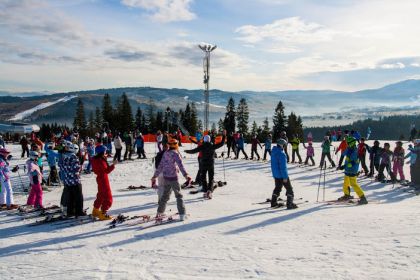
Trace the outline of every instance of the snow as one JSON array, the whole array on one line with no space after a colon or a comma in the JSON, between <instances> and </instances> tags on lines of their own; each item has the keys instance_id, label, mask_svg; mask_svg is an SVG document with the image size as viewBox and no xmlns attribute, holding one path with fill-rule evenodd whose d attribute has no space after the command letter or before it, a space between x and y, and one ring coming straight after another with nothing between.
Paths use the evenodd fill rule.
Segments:
<instances>
[{"instance_id":1,"label":"snow","mask_svg":"<svg viewBox=\"0 0 420 280\"><path fill-rule=\"evenodd\" d=\"M404 192L396 186L380 184L369 179L358 179L371 203L364 206L330 206L316 202L320 170L288 165L296 199L300 197L310 202L301 205L295 210L267 210L268 205L254 204L269 198L274 187L269 164L255 161L237 161L216 159L215 179L224 181L223 164L225 168L227 185L215 191L213 200L202 200L200 195L190 195L186 189L183 193L189 218L185 221L142 230L137 226L107 229L106 222L99 222L68 228L57 229L50 225L27 227L28 222L0 211L0 274L2 279L101 279L420 279L420 249L419 196ZM110 213L116 215L120 213L131 215L155 213L157 196L154 190L121 191L129 185L149 185L153 170L151 159L119 164L110 176L114 199ZM334 199L341 195L342 173L329 171L326 175L326 200ZM86 206L92 208L97 188L94 175L83 175L83 188ZM44 194L44 203L58 204L61 193L59 188ZM196 156L186 155L184 162L189 173L194 177L197 170ZM176 212L176 204L172 195L167 211ZM153 143L146 146L149 158L156 152ZM13 154L18 158L20 148L12 145ZM316 142L316 158L319 163L320 145ZM25 196L15 196L19 203L25 202ZM404 174L409 174L407 165ZM306 150L301 149L302 157ZM193 147L189 143L185 148ZM19 163L20 159L11 162Z\"/></svg>"},{"instance_id":2,"label":"snow","mask_svg":"<svg viewBox=\"0 0 420 280\"><path fill-rule=\"evenodd\" d=\"M72 99L78 97L75 95L71 95L73 96L67 96L54 101L42 103L32 108L33 109L26 110L17 114L13 117L9 119L9 121L13 121L22 120L30 116L31 115L35 112L46 108L61 102L66 102Z\"/></svg>"}]
</instances>

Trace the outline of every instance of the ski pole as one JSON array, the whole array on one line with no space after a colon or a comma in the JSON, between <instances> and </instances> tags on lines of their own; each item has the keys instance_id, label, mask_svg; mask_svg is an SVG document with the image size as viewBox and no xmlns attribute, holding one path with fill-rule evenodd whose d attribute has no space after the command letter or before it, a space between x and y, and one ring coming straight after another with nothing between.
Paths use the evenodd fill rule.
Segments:
<instances>
[{"instance_id":1,"label":"ski pole","mask_svg":"<svg viewBox=\"0 0 420 280\"><path fill-rule=\"evenodd\" d=\"M222 160L223 168L224 178L224 182L226 182L225 171L224 157L225 151L225 145L223 145L224 149L223 148Z\"/></svg>"},{"instance_id":2,"label":"ski pole","mask_svg":"<svg viewBox=\"0 0 420 280\"><path fill-rule=\"evenodd\" d=\"M317 203L319 200L319 194L321 181L322 173L322 166L321 164L320 172L319 181L317 195Z\"/></svg>"},{"instance_id":3,"label":"ski pole","mask_svg":"<svg viewBox=\"0 0 420 280\"><path fill-rule=\"evenodd\" d=\"M325 201L325 192L326 178L326 160L324 163L324 179L323 194L323 201Z\"/></svg>"}]
</instances>

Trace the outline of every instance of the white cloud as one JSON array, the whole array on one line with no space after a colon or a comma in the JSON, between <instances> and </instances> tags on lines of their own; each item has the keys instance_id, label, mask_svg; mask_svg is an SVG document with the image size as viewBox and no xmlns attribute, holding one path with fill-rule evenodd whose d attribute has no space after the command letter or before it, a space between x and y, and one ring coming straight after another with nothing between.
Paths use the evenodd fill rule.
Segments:
<instances>
[{"instance_id":1,"label":"white cloud","mask_svg":"<svg viewBox=\"0 0 420 280\"><path fill-rule=\"evenodd\" d=\"M384 69L404 69L405 67L405 65L403 63L399 62L398 63L392 64L384 64L378 65L379 68Z\"/></svg>"},{"instance_id":2,"label":"white cloud","mask_svg":"<svg viewBox=\"0 0 420 280\"><path fill-rule=\"evenodd\" d=\"M190 5L193 0L122 0L121 3L127 6L136 8L140 8L145 10L151 13L151 18L157 21L162 22L187 21L195 19L196 15L190 11Z\"/></svg>"}]
</instances>

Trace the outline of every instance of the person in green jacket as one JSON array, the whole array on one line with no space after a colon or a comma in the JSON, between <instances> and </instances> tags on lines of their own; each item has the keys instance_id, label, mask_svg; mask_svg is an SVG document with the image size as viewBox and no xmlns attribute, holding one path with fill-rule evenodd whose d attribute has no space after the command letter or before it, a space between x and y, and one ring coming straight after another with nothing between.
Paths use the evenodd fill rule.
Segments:
<instances>
[{"instance_id":1,"label":"person in green jacket","mask_svg":"<svg viewBox=\"0 0 420 280\"><path fill-rule=\"evenodd\" d=\"M294 136L290 142L290 143L292 146L292 163L295 163L295 156L296 154L299 160L299 164L303 163L299 152L299 148L300 140L298 136L299 135L294 135Z\"/></svg>"},{"instance_id":2,"label":"person in green jacket","mask_svg":"<svg viewBox=\"0 0 420 280\"><path fill-rule=\"evenodd\" d=\"M320 164L320 168L323 168L324 164L325 157L327 157L332 167L334 167L336 166L334 162L331 157L331 151L330 146L331 148L331 143L329 139L329 136L324 136L324 141L323 141L321 146L322 148L322 154Z\"/></svg>"}]
</instances>

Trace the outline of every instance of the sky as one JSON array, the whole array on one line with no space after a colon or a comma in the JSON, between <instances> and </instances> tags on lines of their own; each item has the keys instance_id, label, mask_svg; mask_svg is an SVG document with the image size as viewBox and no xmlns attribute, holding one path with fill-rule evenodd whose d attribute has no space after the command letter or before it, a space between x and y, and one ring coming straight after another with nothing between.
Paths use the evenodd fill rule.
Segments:
<instances>
[{"instance_id":1,"label":"sky","mask_svg":"<svg viewBox=\"0 0 420 280\"><path fill-rule=\"evenodd\" d=\"M39 91L62 92L91 89L136 86L197 89L203 88L203 53L197 46L203 42L218 45L211 55L210 88L231 91L253 90L258 91L270 91L300 89L328 89L352 91L369 88L376 88L405 79L420 78L420 1L414 0L160 0L0 0L0 91Z\"/></svg>"}]
</instances>

